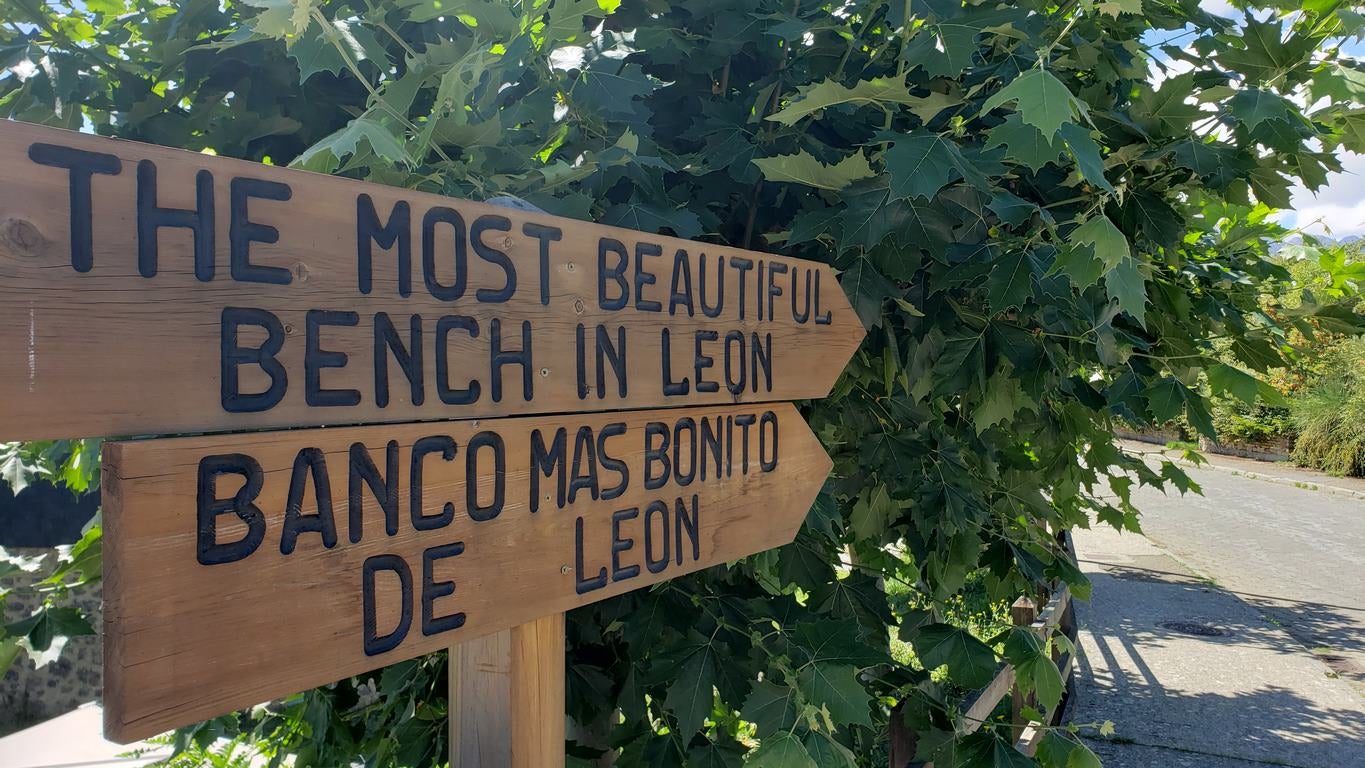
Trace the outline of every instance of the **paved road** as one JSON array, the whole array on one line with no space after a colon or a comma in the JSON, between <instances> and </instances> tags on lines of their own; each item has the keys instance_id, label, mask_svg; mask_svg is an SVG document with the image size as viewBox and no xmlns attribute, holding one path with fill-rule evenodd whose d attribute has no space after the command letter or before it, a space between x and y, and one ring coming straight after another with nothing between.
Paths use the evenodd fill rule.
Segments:
<instances>
[{"instance_id":1,"label":"paved road","mask_svg":"<svg viewBox=\"0 0 1365 768\"><path fill-rule=\"evenodd\" d=\"M1186 469L1202 488L1205 495L1169 496L1148 488L1134 494L1134 501L1143 514L1143 529L1149 539L1272 619L1365 693L1365 500L1246 478L1225 470ZM1276 466L1216 458L1221 465L1239 468L1246 466L1274 475ZM1345 484L1329 477L1323 482Z\"/></svg>"}]
</instances>

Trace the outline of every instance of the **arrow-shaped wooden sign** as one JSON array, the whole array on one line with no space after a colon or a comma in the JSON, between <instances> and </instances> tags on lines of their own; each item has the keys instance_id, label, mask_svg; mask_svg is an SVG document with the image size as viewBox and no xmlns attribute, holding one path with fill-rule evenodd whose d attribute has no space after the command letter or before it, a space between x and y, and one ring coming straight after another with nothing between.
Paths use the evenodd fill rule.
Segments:
<instances>
[{"instance_id":1,"label":"arrow-shaped wooden sign","mask_svg":"<svg viewBox=\"0 0 1365 768\"><path fill-rule=\"evenodd\" d=\"M5 121L0 129L0 402L0 439L33 439L439 419L814 398L826 395L865 333L828 265L492 206L358 181Z\"/></svg>"},{"instance_id":2,"label":"arrow-shaped wooden sign","mask_svg":"<svg viewBox=\"0 0 1365 768\"><path fill-rule=\"evenodd\" d=\"M125 742L350 676L792 541L830 469L831 461L792 405L776 404L241 434L113 443L105 445L105 734Z\"/></svg>"}]
</instances>

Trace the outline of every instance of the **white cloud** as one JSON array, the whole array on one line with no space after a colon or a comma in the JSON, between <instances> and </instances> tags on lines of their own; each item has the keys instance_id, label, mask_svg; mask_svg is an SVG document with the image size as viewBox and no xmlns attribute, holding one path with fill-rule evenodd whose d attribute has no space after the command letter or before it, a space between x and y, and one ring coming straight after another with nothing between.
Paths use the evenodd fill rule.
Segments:
<instances>
[{"instance_id":1,"label":"white cloud","mask_svg":"<svg viewBox=\"0 0 1365 768\"><path fill-rule=\"evenodd\" d=\"M1201 9L1212 14L1230 18L1241 18L1242 12L1235 8L1226 0L1203 0L1200 4Z\"/></svg>"},{"instance_id":2,"label":"white cloud","mask_svg":"<svg viewBox=\"0 0 1365 768\"><path fill-rule=\"evenodd\" d=\"M1343 172L1329 174L1327 184L1315 194L1297 185L1292 191L1293 212L1285 215L1282 220L1288 225L1300 227L1311 234L1328 234L1335 237L1351 235L1365 235L1365 155L1342 151L1339 155L1343 165Z\"/></svg>"}]
</instances>

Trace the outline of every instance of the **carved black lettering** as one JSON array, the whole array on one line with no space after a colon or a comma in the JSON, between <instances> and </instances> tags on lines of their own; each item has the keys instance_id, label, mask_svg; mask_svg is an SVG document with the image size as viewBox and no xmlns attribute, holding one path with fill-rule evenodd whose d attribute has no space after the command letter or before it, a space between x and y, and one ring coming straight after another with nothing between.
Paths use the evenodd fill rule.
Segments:
<instances>
[{"instance_id":1,"label":"carved black lettering","mask_svg":"<svg viewBox=\"0 0 1365 768\"><path fill-rule=\"evenodd\" d=\"M747 475L749 468L749 429L756 421L755 415L751 414L742 414L734 417L734 423L741 428L741 438L740 438L742 454L741 467L742 474ZM733 454L731 454L731 463L733 463Z\"/></svg>"},{"instance_id":2,"label":"carved black lettering","mask_svg":"<svg viewBox=\"0 0 1365 768\"><path fill-rule=\"evenodd\" d=\"M623 243L616 239L603 237L599 240L598 255L598 301L601 309L615 311L625 307L629 299L629 285L624 276L628 265L629 255ZM611 298L608 294L608 280L616 284L619 295ZM617 261L614 266L608 267L607 260L608 253L616 255Z\"/></svg>"},{"instance_id":3,"label":"carved black lettering","mask_svg":"<svg viewBox=\"0 0 1365 768\"><path fill-rule=\"evenodd\" d=\"M521 350L504 350L500 318L494 318L490 324L492 398L494 402L501 402L503 394L502 368L507 365L520 365L522 370L523 398L527 403L533 399L534 386L531 325L529 321L521 321Z\"/></svg>"},{"instance_id":4,"label":"carved black lettering","mask_svg":"<svg viewBox=\"0 0 1365 768\"><path fill-rule=\"evenodd\" d=\"M698 435L696 421L690 417L685 417L678 420L674 427L672 440L673 444L672 464L674 478L679 486L685 487L691 484L695 478L698 470ZM685 474L683 468L685 457L687 468Z\"/></svg>"},{"instance_id":5,"label":"carved black lettering","mask_svg":"<svg viewBox=\"0 0 1365 768\"><path fill-rule=\"evenodd\" d=\"M635 249L635 258L633 274L633 280L635 296L634 306L638 311L655 312L661 311L663 305L658 301L644 298L644 286L655 284L657 279L655 274L647 269L645 263L646 259L662 256L662 247L657 244L637 241Z\"/></svg>"},{"instance_id":6,"label":"carved black lettering","mask_svg":"<svg viewBox=\"0 0 1365 768\"><path fill-rule=\"evenodd\" d=\"M646 566L651 573L658 574L667 568L670 556L669 508L667 504L660 500L654 500L648 504L645 510L643 523L644 533L644 551ZM661 521L659 538L662 542L661 551L656 557L654 546L654 525L652 520L655 516Z\"/></svg>"},{"instance_id":7,"label":"carved black lettering","mask_svg":"<svg viewBox=\"0 0 1365 768\"><path fill-rule=\"evenodd\" d=\"M690 390L690 381L686 376L680 381L674 381L672 375L672 353L671 334L669 328L661 328L661 356L663 391L664 396L680 396L688 394Z\"/></svg>"},{"instance_id":8,"label":"carved black lettering","mask_svg":"<svg viewBox=\"0 0 1365 768\"><path fill-rule=\"evenodd\" d=\"M456 301L462 297L466 289L468 268L466 230L464 220L456 210L444 206L434 206L424 214L422 225L422 249L424 285L432 296L443 301ZM437 274L437 224L449 224L453 235L453 257L454 283L447 285L441 283Z\"/></svg>"},{"instance_id":9,"label":"carved black lettering","mask_svg":"<svg viewBox=\"0 0 1365 768\"><path fill-rule=\"evenodd\" d=\"M196 175L196 208L192 210L159 207L156 166L151 160L141 160L137 166L137 221L139 273L144 277L154 277L158 269L158 229L163 227L186 228L192 231L195 270L196 278L202 282L211 282L215 273L215 218L214 185L212 174L207 170L199 170Z\"/></svg>"},{"instance_id":10,"label":"carved black lettering","mask_svg":"<svg viewBox=\"0 0 1365 768\"><path fill-rule=\"evenodd\" d=\"M448 501L444 503L440 513L432 515L424 514L424 489L423 485L424 459L431 454L440 454L443 460L449 462L455 459L457 452L457 446L453 438L448 435L434 435L420 438L414 443L410 461L410 517L414 529L420 531L435 530L449 525L453 520L455 511L454 504Z\"/></svg>"},{"instance_id":11,"label":"carved black lettering","mask_svg":"<svg viewBox=\"0 0 1365 768\"><path fill-rule=\"evenodd\" d=\"M265 411L279 404L285 396L288 378L286 370L276 357L282 349L285 338L283 324L274 314L260 309L225 307L220 315L220 401L224 410L230 413L241 413ZM270 383L267 389L259 393L242 393L240 387L240 370L241 365L256 365L269 377ZM267 336L258 347L242 347L239 340L239 331L243 325L255 325L265 330Z\"/></svg>"},{"instance_id":12,"label":"carved black lettering","mask_svg":"<svg viewBox=\"0 0 1365 768\"><path fill-rule=\"evenodd\" d=\"M202 565L214 565L235 562L252 554L260 546L266 531L264 514L254 502L262 490L264 476L260 464L252 457L242 454L223 454L203 457L199 462L197 484L197 560ZM242 538L233 542L219 542L217 536L217 521L220 516L231 513L248 526ZM230 498L220 499L217 495L217 479L226 474L240 475L245 482Z\"/></svg>"},{"instance_id":13,"label":"carved black lettering","mask_svg":"<svg viewBox=\"0 0 1365 768\"><path fill-rule=\"evenodd\" d=\"M723 459L721 433L719 429L722 421L718 418L707 418L703 417L700 422L700 433L699 437L700 445L698 458L700 478L703 483L707 478L707 463L706 456L707 450L711 452L714 468L713 473L715 478L721 478Z\"/></svg>"},{"instance_id":14,"label":"carved black lettering","mask_svg":"<svg viewBox=\"0 0 1365 768\"><path fill-rule=\"evenodd\" d=\"M801 324L808 322L811 311L811 295L813 278L811 269L793 268L790 273L792 278L790 292L792 316L796 323ZM801 273L805 273L805 282L804 303L798 310L798 277Z\"/></svg>"},{"instance_id":15,"label":"carved black lettering","mask_svg":"<svg viewBox=\"0 0 1365 768\"><path fill-rule=\"evenodd\" d=\"M89 272L93 266L93 225L92 178L93 174L116 175L121 172L121 162L117 156L110 154L90 152L62 146L42 143L35 143L28 148L28 155L32 161L43 165L68 169L71 266L77 272Z\"/></svg>"},{"instance_id":16,"label":"carved black lettering","mask_svg":"<svg viewBox=\"0 0 1365 768\"><path fill-rule=\"evenodd\" d=\"M614 344L605 326L597 325L595 334L596 348L596 383L598 399L606 399L606 385L605 366L609 362L616 381L618 397L625 398L627 394L626 335L626 326L617 326L617 339Z\"/></svg>"},{"instance_id":17,"label":"carved black lettering","mask_svg":"<svg viewBox=\"0 0 1365 768\"><path fill-rule=\"evenodd\" d=\"M746 362L744 336L743 331L731 330L726 333L723 346L723 362L725 382L727 391L733 395L737 395L743 392L746 381ZM731 352L736 349L738 350L737 355ZM736 366L739 374L735 376Z\"/></svg>"},{"instance_id":18,"label":"carved black lettering","mask_svg":"<svg viewBox=\"0 0 1365 768\"><path fill-rule=\"evenodd\" d=\"M359 324L359 313L314 309L307 312L305 318L305 401L311 407L345 407L357 405L361 400L360 391L353 389L324 389L321 384L321 370L328 368L344 368L348 362L348 353L323 349L321 343L321 330L325 327L353 327Z\"/></svg>"},{"instance_id":19,"label":"carved black lettering","mask_svg":"<svg viewBox=\"0 0 1365 768\"><path fill-rule=\"evenodd\" d=\"M745 257L731 256L729 262L730 266L738 270L738 318L742 320L746 315L746 273L755 266L753 260Z\"/></svg>"},{"instance_id":20,"label":"carved black lettering","mask_svg":"<svg viewBox=\"0 0 1365 768\"><path fill-rule=\"evenodd\" d=\"M670 316L676 315L679 307L685 308L688 317L694 316L693 292L689 255L685 249L677 249L675 255L670 288L669 311Z\"/></svg>"},{"instance_id":21,"label":"carved black lettering","mask_svg":"<svg viewBox=\"0 0 1365 768\"><path fill-rule=\"evenodd\" d=\"M644 436L644 487L648 490L655 490L663 487L667 482L672 470L669 457L670 431L667 424L660 422L650 422L645 425ZM661 466L661 470L656 476L651 469L657 464ZM660 438L660 443L656 448L652 442L656 436Z\"/></svg>"},{"instance_id":22,"label":"carved black lettering","mask_svg":"<svg viewBox=\"0 0 1365 768\"><path fill-rule=\"evenodd\" d=\"M752 372L751 383L753 392L772 392L772 333L766 333L761 341L758 332L752 332L750 340L751 352L751 362L749 367ZM762 389L760 389L760 373L762 373Z\"/></svg>"},{"instance_id":23,"label":"carved black lettering","mask_svg":"<svg viewBox=\"0 0 1365 768\"><path fill-rule=\"evenodd\" d=\"M412 576L409 567L400 556L393 554L385 554L368 557L362 565L362 604L363 646L366 656L374 656L394 649L403 641L410 628L412 613ZM376 573L385 570L394 573L399 579L401 607L400 618L395 628L382 636L378 633L377 618Z\"/></svg>"},{"instance_id":24,"label":"carved black lettering","mask_svg":"<svg viewBox=\"0 0 1365 768\"><path fill-rule=\"evenodd\" d=\"M545 306L549 305L551 280L549 267L550 255L550 242L562 240L563 234L561 228L543 225L532 222L525 222L522 229L524 234L536 238L539 243L539 294L541 304Z\"/></svg>"},{"instance_id":25,"label":"carved black lettering","mask_svg":"<svg viewBox=\"0 0 1365 768\"><path fill-rule=\"evenodd\" d=\"M682 497L675 499L674 516L675 527L674 548L677 565L682 565L684 561L684 532L685 530L691 543L691 555L693 563L700 560L699 544L700 540L699 529L699 512L698 495L694 494L690 500L691 511L690 515Z\"/></svg>"},{"instance_id":26,"label":"carved black lettering","mask_svg":"<svg viewBox=\"0 0 1365 768\"><path fill-rule=\"evenodd\" d=\"M820 308L821 304L821 286L820 282L821 274L821 270L815 270L815 276L814 299L815 325L829 325L832 321L831 311L827 310L821 314Z\"/></svg>"},{"instance_id":27,"label":"carved black lettering","mask_svg":"<svg viewBox=\"0 0 1365 768\"><path fill-rule=\"evenodd\" d=\"M775 279L777 275L787 273L788 269L787 265L779 262L771 262L768 268L767 288L768 306L768 315L770 320L775 320L774 309L774 304L775 298L783 295L783 290L780 284L777 284Z\"/></svg>"},{"instance_id":28,"label":"carved black lettering","mask_svg":"<svg viewBox=\"0 0 1365 768\"><path fill-rule=\"evenodd\" d=\"M612 581L620 581L635 577L640 573L640 565L633 564L626 566L621 565L621 554L628 551L634 547L634 538L621 538L621 524L627 521L635 519L640 515L638 507L631 508L614 511L611 518L611 556L612 568L611 575Z\"/></svg>"},{"instance_id":29,"label":"carved black lettering","mask_svg":"<svg viewBox=\"0 0 1365 768\"><path fill-rule=\"evenodd\" d=\"M707 260L704 253L699 259L698 294L702 313L709 318L718 318L724 309L724 273L725 261L724 256L717 256L715 269L716 299L714 305L709 305L706 298L707 272Z\"/></svg>"},{"instance_id":30,"label":"carved black lettering","mask_svg":"<svg viewBox=\"0 0 1365 768\"><path fill-rule=\"evenodd\" d=\"M719 391L719 382L705 379L705 370L714 366L714 359L709 355L703 353L703 342L714 341L718 338L718 333L713 330L699 330L694 333L694 372L695 390L699 393L710 393Z\"/></svg>"},{"instance_id":31,"label":"carved black lettering","mask_svg":"<svg viewBox=\"0 0 1365 768\"><path fill-rule=\"evenodd\" d=\"M481 215L473 221L470 231L470 239L476 254L485 261L498 267L503 271L505 278L503 287L498 289L480 288L475 293L477 301L485 303L502 303L510 299L515 293L517 285L517 275L515 265L504 251L489 245L483 240L484 231L506 232L511 230L511 222L507 217L499 215Z\"/></svg>"},{"instance_id":32,"label":"carved black lettering","mask_svg":"<svg viewBox=\"0 0 1365 768\"><path fill-rule=\"evenodd\" d=\"M233 279L242 282L254 282L270 284L289 285L292 281L292 271L283 267L256 265L251 262L250 247L253 242L272 244L279 241L279 233L276 227L252 221L249 216L248 201L253 198L266 200L287 201L292 198L292 190L288 185L278 182L236 176L230 183L230 225L229 229L230 253L230 272Z\"/></svg>"},{"instance_id":33,"label":"carved black lettering","mask_svg":"<svg viewBox=\"0 0 1365 768\"><path fill-rule=\"evenodd\" d=\"M386 224L381 224L371 196L363 193L357 196L357 255L358 287L361 294L371 294L373 281L373 248L375 244L386 250L396 246L398 292L401 297L410 297L412 282L411 213L408 201L399 201L394 204Z\"/></svg>"},{"instance_id":34,"label":"carved black lettering","mask_svg":"<svg viewBox=\"0 0 1365 768\"><path fill-rule=\"evenodd\" d=\"M566 501L567 477L566 456L567 430L563 427L558 427L547 450L541 430L533 430L531 437L530 506L531 513L537 512L541 503L540 494L540 482L542 477L556 479L556 503L558 508L564 508Z\"/></svg>"},{"instance_id":35,"label":"carved black lettering","mask_svg":"<svg viewBox=\"0 0 1365 768\"><path fill-rule=\"evenodd\" d=\"M449 368L449 333L453 330L464 330L472 338L479 337L479 327L476 318L464 316L443 316L437 321L435 345L436 380L438 395L444 405L462 405L474 403L480 398L481 386L479 381L471 379L465 389L456 389L451 386Z\"/></svg>"},{"instance_id":36,"label":"carved black lettering","mask_svg":"<svg viewBox=\"0 0 1365 768\"><path fill-rule=\"evenodd\" d=\"M299 534L308 532L320 534L323 546L328 549L334 548L337 540L331 492L325 456L318 448L308 447L297 453L293 466L281 534L280 551L283 555L293 554ZM310 476L314 487L314 496L317 513L308 515L302 514L303 498Z\"/></svg>"},{"instance_id":37,"label":"carved black lettering","mask_svg":"<svg viewBox=\"0 0 1365 768\"><path fill-rule=\"evenodd\" d=\"M463 554L465 547L464 542L457 541L448 544L429 547L423 551L422 560L423 577L421 598L422 604L422 631L424 636L429 636L463 627L466 621L465 613L457 612L439 616L435 615L435 602L438 598L452 595L457 588L453 580L436 581L434 577L435 563L439 560L451 558Z\"/></svg>"},{"instance_id":38,"label":"carved black lettering","mask_svg":"<svg viewBox=\"0 0 1365 768\"><path fill-rule=\"evenodd\" d=\"M390 403L389 378L389 355L393 357L409 382L410 394L409 402L416 407L424 402L424 389L422 333L422 317L417 314L410 315L408 344L404 345L388 315L382 311L374 315L374 368L375 404L382 409Z\"/></svg>"},{"instance_id":39,"label":"carved black lettering","mask_svg":"<svg viewBox=\"0 0 1365 768\"><path fill-rule=\"evenodd\" d=\"M591 428L587 426L580 426L575 435L571 477L568 485L567 496L568 503L575 503L578 490L588 490L593 501L599 499L600 489L598 478L598 466L596 452L596 445Z\"/></svg>"},{"instance_id":40,"label":"carved black lettering","mask_svg":"<svg viewBox=\"0 0 1365 768\"><path fill-rule=\"evenodd\" d=\"M353 442L349 449L348 496L348 536L351 543L359 543L363 537L364 490L367 486L384 515L385 531L388 536L396 535L398 528L399 502L399 445L397 441L388 441L385 452L385 473L380 473L366 445L361 442Z\"/></svg>"},{"instance_id":41,"label":"carved black lettering","mask_svg":"<svg viewBox=\"0 0 1365 768\"><path fill-rule=\"evenodd\" d=\"M580 595L606 587L608 576L607 568L602 566L595 577L588 579L584 578L584 518L580 516L575 519L575 592Z\"/></svg>"},{"instance_id":42,"label":"carved black lettering","mask_svg":"<svg viewBox=\"0 0 1365 768\"><path fill-rule=\"evenodd\" d=\"M778 461L778 423L776 414L771 411L765 411L760 417L758 430L759 434L759 460L761 472L770 472L776 469Z\"/></svg>"},{"instance_id":43,"label":"carved black lettering","mask_svg":"<svg viewBox=\"0 0 1365 768\"><path fill-rule=\"evenodd\" d=\"M471 519L481 522L495 519L501 512L505 502L506 468L505 444L499 433L488 431L480 431L469 441L466 451L466 494L467 512ZM490 477L481 473L479 466L479 454L484 447L493 450L494 470ZM481 485L491 480L493 484L493 498L489 504L481 504L479 498Z\"/></svg>"},{"instance_id":44,"label":"carved black lettering","mask_svg":"<svg viewBox=\"0 0 1365 768\"><path fill-rule=\"evenodd\" d=\"M616 485L602 488L600 496L601 500L610 500L619 497L627 490L629 483L629 467L626 462L613 456L608 452L606 443L609 438L625 434L627 430L624 422L615 422L605 426L597 432L597 451L598 459L604 471L617 473L619 479Z\"/></svg>"}]
</instances>

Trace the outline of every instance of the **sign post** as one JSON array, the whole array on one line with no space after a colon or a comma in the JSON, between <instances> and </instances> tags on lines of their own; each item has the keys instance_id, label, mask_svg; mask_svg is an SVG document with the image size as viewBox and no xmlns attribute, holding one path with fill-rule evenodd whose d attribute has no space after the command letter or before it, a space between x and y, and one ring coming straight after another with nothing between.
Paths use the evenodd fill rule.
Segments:
<instances>
[{"instance_id":1,"label":"sign post","mask_svg":"<svg viewBox=\"0 0 1365 768\"><path fill-rule=\"evenodd\" d=\"M0 130L0 328L0 440L193 433L189 436L109 441L104 447L105 735L122 743L441 649L450 650L451 760L459 765L562 765L565 610L791 542L832 465L790 400L825 396L865 334L829 266L292 170L6 122Z\"/></svg>"}]
</instances>

